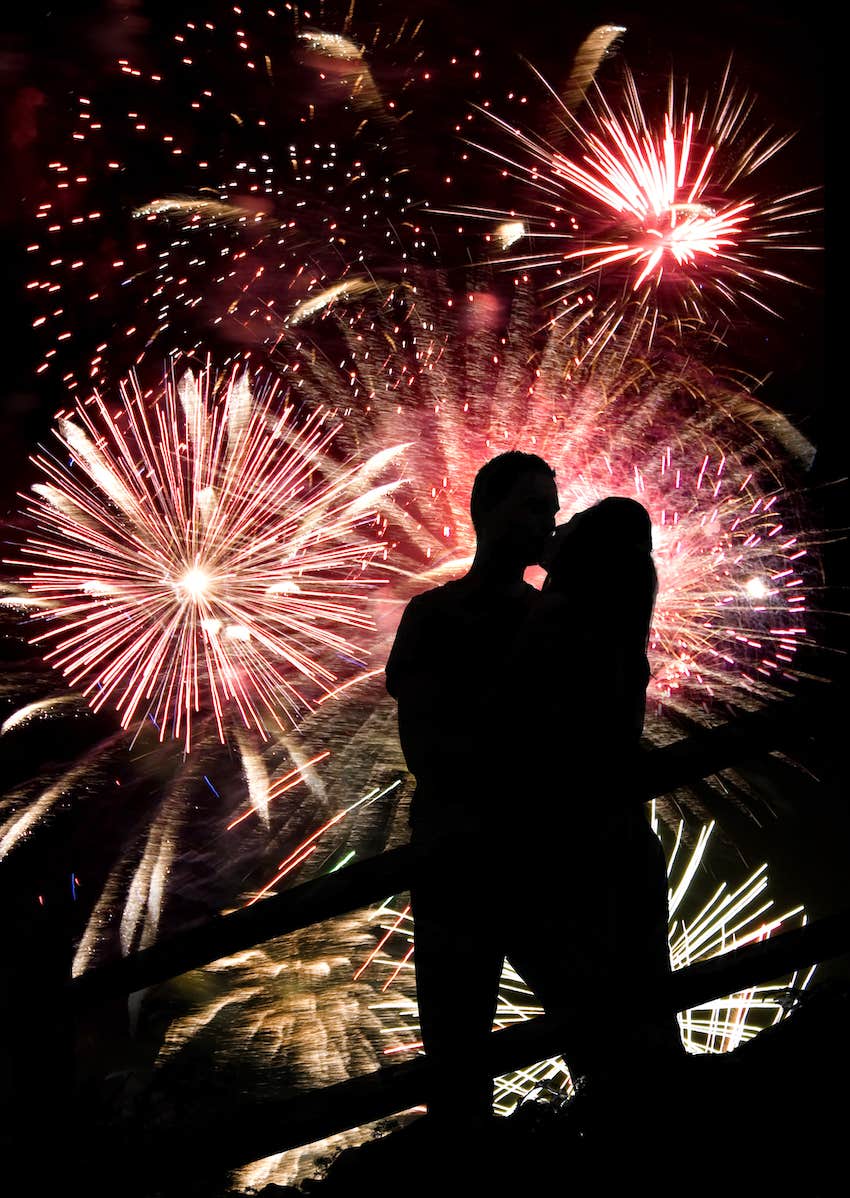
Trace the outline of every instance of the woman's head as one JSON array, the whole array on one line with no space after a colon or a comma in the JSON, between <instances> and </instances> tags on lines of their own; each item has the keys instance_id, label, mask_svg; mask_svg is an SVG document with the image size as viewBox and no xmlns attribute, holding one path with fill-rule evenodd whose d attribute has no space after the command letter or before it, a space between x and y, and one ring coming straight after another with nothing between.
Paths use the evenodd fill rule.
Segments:
<instances>
[{"instance_id":1,"label":"woman's head","mask_svg":"<svg viewBox=\"0 0 850 1198\"><path fill-rule=\"evenodd\" d=\"M633 549L648 553L652 552L652 526L649 512L637 501L626 497L612 496L600 501L585 513L588 517L588 525L595 529L596 535L611 549Z\"/></svg>"},{"instance_id":2,"label":"woman's head","mask_svg":"<svg viewBox=\"0 0 850 1198\"><path fill-rule=\"evenodd\" d=\"M549 586L562 590L571 581L585 584L601 574L617 573L630 562L651 560L652 542L652 524L647 510L637 501L623 497L612 496L573 516L571 520L556 531L548 558Z\"/></svg>"}]
</instances>

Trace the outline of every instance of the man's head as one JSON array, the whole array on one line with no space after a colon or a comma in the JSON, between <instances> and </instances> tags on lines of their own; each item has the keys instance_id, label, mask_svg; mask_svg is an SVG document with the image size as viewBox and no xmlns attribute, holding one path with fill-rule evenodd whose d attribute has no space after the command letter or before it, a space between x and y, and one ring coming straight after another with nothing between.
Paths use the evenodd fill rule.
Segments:
<instances>
[{"instance_id":1,"label":"man's head","mask_svg":"<svg viewBox=\"0 0 850 1198\"><path fill-rule=\"evenodd\" d=\"M544 551L554 529L559 504L553 469L538 455L510 450L490 460L481 467L475 478L470 499L470 511L480 549L515 559L525 566L537 563Z\"/></svg>"}]
</instances>

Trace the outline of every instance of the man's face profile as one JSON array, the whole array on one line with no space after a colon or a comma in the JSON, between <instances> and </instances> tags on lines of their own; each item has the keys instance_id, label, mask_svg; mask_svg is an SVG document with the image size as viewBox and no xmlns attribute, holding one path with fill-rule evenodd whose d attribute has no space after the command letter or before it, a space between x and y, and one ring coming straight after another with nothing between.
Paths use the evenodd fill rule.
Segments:
<instances>
[{"instance_id":1,"label":"man's face profile","mask_svg":"<svg viewBox=\"0 0 850 1198\"><path fill-rule=\"evenodd\" d=\"M559 509L559 500L554 478L538 470L521 473L505 496L488 513L483 531L490 543L500 551L520 559L525 566L539 563L555 527L555 516Z\"/></svg>"}]
</instances>

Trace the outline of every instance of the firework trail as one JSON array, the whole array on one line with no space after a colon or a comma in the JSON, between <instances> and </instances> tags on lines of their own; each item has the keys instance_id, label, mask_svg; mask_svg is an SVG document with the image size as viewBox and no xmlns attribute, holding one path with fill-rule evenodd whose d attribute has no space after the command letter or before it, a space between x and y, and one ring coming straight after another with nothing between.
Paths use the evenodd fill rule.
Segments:
<instances>
[{"instance_id":1,"label":"firework trail","mask_svg":"<svg viewBox=\"0 0 850 1198\"><path fill-rule=\"evenodd\" d=\"M595 81L597 72L603 61L612 54L621 37L626 31L624 27L613 25L600 25L591 31L579 47L574 58L570 75L562 91L561 103L569 112L574 113L579 109L585 100L588 90Z\"/></svg>"},{"instance_id":2,"label":"firework trail","mask_svg":"<svg viewBox=\"0 0 850 1198\"><path fill-rule=\"evenodd\" d=\"M783 263L800 251L818 248L807 243L806 221L815 211L812 187L779 196L760 195L752 178L790 141L756 125L755 100L732 81L728 65L717 90L692 107L688 86L670 81L665 111L659 116L645 108L633 76L627 69L615 100L596 87L581 119L573 115L585 92L568 89L564 99L535 71L554 101L561 128L547 141L482 108L479 112L500 132L504 146L469 142L522 184L522 197L513 209L460 207L452 211L474 220L508 222L516 231L508 244L497 234L496 241L504 250L526 238L527 246L499 260L520 277L543 269L549 276L544 286L550 317L569 333L581 327L590 352L622 328L646 324L651 330L662 316L728 324L741 307L753 306L776 315L768 292L778 283L794 283Z\"/></svg>"},{"instance_id":3,"label":"firework trail","mask_svg":"<svg viewBox=\"0 0 850 1198\"><path fill-rule=\"evenodd\" d=\"M308 686L319 696L337 687L352 663L362 665L368 649L349 639L372 625L365 607L367 591L381 580L365 568L380 549L375 507L395 483L373 484L398 450L384 450L360 465L337 466L328 452L338 424L321 408L300 422L272 388L256 401L247 376L233 373L216 398L210 374L167 383L155 401L148 404L135 383L121 390L121 409L115 418L101 399L60 421L57 436L70 465L57 455L40 454L35 460L47 482L36 484L27 511L36 529L22 550L26 586L49 605L32 617L48 627L33 638L74 687L80 685L96 709L110 702L120 713L124 728L145 717L191 746L192 718L201 709L212 711L222 739L227 706L233 706L243 724L262 730L311 706Z\"/></svg>"},{"instance_id":4,"label":"firework trail","mask_svg":"<svg viewBox=\"0 0 850 1198\"><path fill-rule=\"evenodd\" d=\"M214 713L198 713L193 719L193 749L187 757L180 742L162 738L150 720L131 735L122 731L109 707L95 714L80 696L60 688L61 680L23 639L31 598L9 585L0 606L0 628L5 641L21 648L4 672L2 699L6 716L0 741L5 777L0 799L0 864L44 836L62 812L74 812L74 861L79 935L73 967L74 975L116 956L131 953L198 920L316 876L406 839L405 815L412 787L395 734L394 712L386 701L381 668L352 674L341 688L305 715L298 729L269 729L266 739L230 720L225 745L220 741ZM33 875L30 899L38 902L38 882Z\"/></svg>"}]
</instances>

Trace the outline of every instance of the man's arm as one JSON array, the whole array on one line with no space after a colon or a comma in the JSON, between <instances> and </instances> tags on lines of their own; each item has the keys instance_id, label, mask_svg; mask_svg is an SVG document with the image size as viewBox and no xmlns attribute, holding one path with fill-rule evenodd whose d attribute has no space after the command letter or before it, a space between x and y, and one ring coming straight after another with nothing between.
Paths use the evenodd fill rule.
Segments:
<instances>
[{"instance_id":1,"label":"man's arm","mask_svg":"<svg viewBox=\"0 0 850 1198\"><path fill-rule=\"evenodd\" d=\"M420 782L432 777L445 781L469 756L468 736L453 715L454 706L446 673L445 644L439 612L427 593L412 599L403 614L386 667L387 689L398 702L399 737L408 768Z\"/></svg>"}]
</instances>

